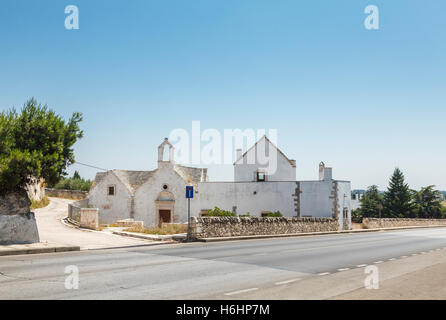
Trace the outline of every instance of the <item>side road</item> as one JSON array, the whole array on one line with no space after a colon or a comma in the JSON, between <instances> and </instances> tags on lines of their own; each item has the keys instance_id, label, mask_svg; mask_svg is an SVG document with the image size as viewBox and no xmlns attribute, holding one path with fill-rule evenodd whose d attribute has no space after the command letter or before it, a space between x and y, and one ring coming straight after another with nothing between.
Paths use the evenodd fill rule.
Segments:
<instances>
[{"instance_id":1,"label":"side road","mask_svg":"<svg viewBox=\"0 0 446 320\"><path fill-rule=\"evenodd\" d=\"M67 216L67 207L73 200L57 198L50 198L50 203L47 207L35 210L35 215L41 242L48 242L53 244L62 245L79 246L81 250L111 248L146 245L155 243L154 241L131 238L124 237L103 232L87 231L64 225L61 220Z\"/></svg>"}]
</instances>

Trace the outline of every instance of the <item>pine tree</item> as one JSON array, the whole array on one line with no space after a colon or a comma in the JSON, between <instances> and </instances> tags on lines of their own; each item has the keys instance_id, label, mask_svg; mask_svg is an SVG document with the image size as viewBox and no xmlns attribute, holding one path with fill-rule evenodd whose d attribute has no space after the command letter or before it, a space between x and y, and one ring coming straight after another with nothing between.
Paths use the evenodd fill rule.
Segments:
<instances>
[{"instance_id":1,"label":"pine tree","mask_svg":"<svg viewBox=\"0 0 446 320\"><path fill-rule=\"evenodd\" d=\"M405 183L403 174L399 168L396 168L390 180L388 189L385 193L383 199L383 206L384 208L383 213L383 217L392 218L412 218L416 216L415 207L414 203L412 201L412 194L408 184Z\"/></svg>"},{"instance_id":2,"label":"pine tree","mask_svg":"<svg viewBox=\"0 0 446 320\"><path fill-rule=\"evenodd\" d=\"M366 192L360 201L361 205L361 209L360 210L363 217L379 217L379 206L382 202L383 200L380 194L379 195L378 187L375 185L371 185L373 186L369 186Z\"/></svg>"}]
</instances>

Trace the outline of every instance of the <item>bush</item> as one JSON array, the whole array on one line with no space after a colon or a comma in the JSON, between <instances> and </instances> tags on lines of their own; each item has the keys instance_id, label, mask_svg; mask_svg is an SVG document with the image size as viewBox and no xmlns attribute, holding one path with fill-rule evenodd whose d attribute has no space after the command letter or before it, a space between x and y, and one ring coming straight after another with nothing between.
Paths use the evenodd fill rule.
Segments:
<instances>
[{"instance_id":1,"label":"bush","mask_svg":"<svg viewBox=\"0 0 446 320\"><path fill-rule=\"evenodd\" d=\"M277 212L271 212L267 213L266 217L283 217L283 216L280 211L275 211Z\"/></svg>"},{"instance_id":2,"label":"bush","mask_svg":"<svg viewBox=\"0 0 446 320\"><path fill-rule=\"evenodd\" d=\"M209 210L207 216L235 216L237 215L229 211L223 210L217 207L214 207L214 209Z\"/></svg>"},{"instance_id":3,"label":"bush","mask_svg":"<svg viewBox=\"0 0 446 320\"><path fill-rule=\"evenodd\" d=\"M351 213L351 218L352 222L357 223L362 223L362 221L363 217L360 209L358 208L359 209L352 210Z\"/></svg>"},{"instance_id":4,"label":"bush","mask_svg":"<svg viewBox=\"0 0 446 320\"><path fill-rule=\"evenodd\" d=\"M31 200L31 204L30 209L32 210L36 209L43 208L49 205L50 201L48 197L46 196L44 196L40 201L36 201L32 199Z\"/></svg>"}]
</instances>

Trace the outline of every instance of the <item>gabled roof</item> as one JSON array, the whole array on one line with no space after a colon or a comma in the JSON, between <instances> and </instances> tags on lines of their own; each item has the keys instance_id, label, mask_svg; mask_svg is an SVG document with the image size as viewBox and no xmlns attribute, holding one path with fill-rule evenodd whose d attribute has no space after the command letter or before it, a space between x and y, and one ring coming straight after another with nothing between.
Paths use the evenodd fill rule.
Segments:
<instances>
[{"instance_id":1,"label":"gabled roof","mask_svg":"<svg viewBox=\"0 0 446 320\"><path fill-rule=\"evenodd\" d=\"M250 148L239 158L234 162L234 165L236 165L238 161L244 158L248 153L249 152L256 147L258 143L264 139L272 146L289 162L292 167L296 167L296 163L295 160L292 160L287 157L279 148L266 137L266 135L264 135Z\"/></svg>"},{"instance_id":2,"label":"gabled roof","mask_svg":"<svg viewBox=\"0 0 446 320\"><path fill-rule=\"evenodd\" d=\"M112 172L115 174L132 193L136 191L139 187L151 178L156 171L157 170L151 171L140 171L118 170L113 170Z\"/></svg>"},{"instance_id":3,"label":"gabled roof","mask_svg":"<svg viewBox=\"0 0 446 320\"><path fill-rule=\"evenodd\" d=\"M206 180L207 174L207 170L206 168L202 168L188 167L179 165L175 165L174 168L177 173L187 182L194 182L194 183L207 181Z\"/></svg>"},{"instance_id":4,"label":"gabled roof","mask_svg":"<svg viewBox=\"0 0 446 320\"><path fill-rule=\"evenodd\" d=\"M101 172L97 173L94 181L92 185L90 190L100 183L105 177L109 173L113 175L124 184L131 194L134 194L138 188L151 179L158 169L151 171L141 171L119 170L113 170L105 172ZM190 182L195 183L199 182L206 181L207 173L207 168L199 168L189 167L178 165L176 165L171 168L186 182Z\"/></svg>"}]
</instances>

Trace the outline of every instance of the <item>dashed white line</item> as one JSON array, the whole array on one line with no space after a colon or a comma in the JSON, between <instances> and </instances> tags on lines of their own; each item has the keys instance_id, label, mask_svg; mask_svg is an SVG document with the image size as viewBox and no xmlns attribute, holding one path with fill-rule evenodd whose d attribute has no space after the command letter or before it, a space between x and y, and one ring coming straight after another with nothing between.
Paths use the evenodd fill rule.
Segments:
<instances>
[{"instance_id":1,"label":"dashed white line","mask_svg":"<svg viewBox=\"0 0 446 320\"><path fill-rule=\"evenodd\" d=\"M337 270L340 271L340 272L350 270L350 268L341 268Z\"/></svg>"},{"instance_id":2,"label":"dashed white line","mask_svg":"<svg viewBox=\"0 0 446 320\"><path fill-rule=\"evenodd\" d=\"M281 285L290 283L295 282L301 279L298 278L296 279L292 279L279 282L276 282L275 285Z\"/></svg>"},{"instance_id":3,"label":"dashed white line","mask_svg":"<svg viewBox=\"0 0 446 320\"><path fill-rule=\"evenodd\" d=\"M355 266L359 268L365 267L368 265L366 264L362 264L360 265Z\"/></svg>"},{"instance_id":4,"label":"dashed white line","mask_svg":"<svg viewBox=\"0 0 446 320\"><path fill-rule=\"evenodd\" d=\"M325 272L323 273L319 273L319 276L329 275L331 273L329 272Z\"/></svg>"},{"instance_id":5,"label":"dashed white line","mask_svg":"<svg viewBox=\"0 0 446 320\"><path fill-rule=\"evenodd\" d=\"M226 293L224 294L229 296L232 295L236 295L242 293L244 293L254 291L259 289L257 288L250 288L248 289L240 290L232 292Z\"/></svg>"},{"instance_id":6,"label":"dashed white line","mask_svg":"<svg viewBox=\"0 0 446 320\"><path fill-rule=\"evenodd\" d=\"M374 264L379 264L384 262L382 261L378 261L374 262Z\"/></svg>"}]
</instances>

